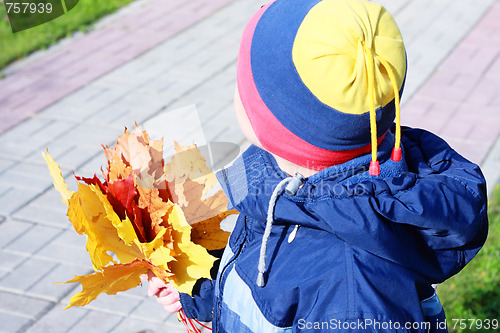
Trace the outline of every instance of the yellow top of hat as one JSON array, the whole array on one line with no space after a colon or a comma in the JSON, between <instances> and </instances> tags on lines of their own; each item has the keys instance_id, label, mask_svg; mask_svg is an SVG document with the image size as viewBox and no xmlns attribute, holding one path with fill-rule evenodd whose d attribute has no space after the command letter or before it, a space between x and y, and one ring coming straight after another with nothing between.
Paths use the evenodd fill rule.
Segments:
<instances>
[{"instance_id":1,"label":"yellow top of hat","mask_svg":"<svg viewBox=\"0 0 500 333\"><path fill-rule=\"evenodd\" d=\"M379 4L361 0L323 0L313 7L306 16L297 32L292 53L294 64L303 82L314 95L323 103L345 113L358 114L369 112L371 107L369 99L371 93L374 97L375 108L384 106L394 99L394 91L390 76L392 71L399 91L402 86L406 71L406 55L403 40L398 27L391 15ZM389 71L385 66L390 66Z\"/></svg>"}]
</instances>

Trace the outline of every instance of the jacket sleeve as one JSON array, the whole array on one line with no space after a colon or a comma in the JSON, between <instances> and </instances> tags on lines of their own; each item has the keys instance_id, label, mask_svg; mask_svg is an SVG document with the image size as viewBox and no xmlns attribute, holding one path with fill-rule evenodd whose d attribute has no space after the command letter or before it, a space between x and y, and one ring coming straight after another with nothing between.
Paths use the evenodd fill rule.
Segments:
<instances>
[{"instance_id":1,"label":"jacket sleeve","mask_svg":"<svg viewBox=\"0 0 500 333\"><path fill-rule=\"evenodd\" d=\"M414 129L407 137L405 144L405 154L410 171L400 177L388 180L378 179L362 184L366 187L366 193L359 195L345 196L317 202L309 210L313 212L317 223L323 223L322 227L332 231L338 238L372 253L398 263L422 274L432 283L439 283L459 272L476 254L485 242L488 228L486 187L484 178L478 166L468 161L452 150L446 143L429 132ZM425 145L427 149L419 149L420 145ZM339 219L331 219L336 215Z\"/></svg>"},{"instance_id":2,"label":"jacket sleeve","mask_svg":"<svg viewBox=\"0 0 500 333\"><path fill-rule=\"evenodd\" d=\"M182 307L187 317L190 318L195 319L206 322L212 321L213 315L214 292L215 284L215 280L201 279L198 283L199 286L193 292L192 296L188 294L184 293L180 293L180 299Z\"/></svg>"},{"instance_id":3,"label":"jacket sleeve","mask_svg":"<svg viewBox=\"0 0 500 333\"><path fill-rule=\"evenodd\" d=\"M208 251L211 255L217 258L212 267L210 273L212 279L201 279L197 281L192 291L192 295L185 293L180 293L180 301L183 309L187 317L189 318L207 322L212 321L213 315L214 296L216 277L224 250L216 250Z\"/></svg>"}]
</instances>

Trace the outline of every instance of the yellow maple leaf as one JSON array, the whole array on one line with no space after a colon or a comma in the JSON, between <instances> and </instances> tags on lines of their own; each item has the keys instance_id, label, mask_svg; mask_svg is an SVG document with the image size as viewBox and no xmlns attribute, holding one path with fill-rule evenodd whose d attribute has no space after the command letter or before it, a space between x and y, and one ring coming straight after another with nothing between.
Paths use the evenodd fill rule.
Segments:
<instances>
[{"instance_id":1,"label":"yellow maple leaf","mask_svg":"<svg viewBox=\"0 0 500 333\"><path fill-rule=\"evenodd\" d=\"M105 267L103 270L92 274L81 276L76 276L70 280L63 283L72 283L79 282L82 286L82 291L72 296L69 304L65 309L75 306L83 306L96 299L99 294L104 293L111 295L133 288L140 284L140 276L147 273L150 270L154 270L154 266L146 260L136 260L127 264L118 264ZM168 275L163 278L169 279Z\"/></svg>"},{"instance_id":2,"label":"yellow maple leaf","mask_svg":"<svg viewBox=\"0 0 500 333\"><path fill-rule=\"evenodd\" d=\"M113 214L106 211L105 205L110 205L105 197L99 195L100 190L93 185L89 185L78 183L78 189L68 201L69 206L67 215L72 223L75 230L80 234L85 234L87 237L87 243L86 248L91 258L93 266L96 271L100 270L109 263L114 262L112 257L107 252L109 251L114 252L122 263L127 263L132 261L136 258L141 257L141 253L132 246L126 244L124 240L119 236L117 229L112 222L107 216ZM121 229L122 237L127 241L137 238L133 229L128 226L126 221L121 221L123 228ZM112 218L116 221L117 216Z\"/></svg>"},{"instance_id":3,"label":"yellow maple leaf","mask_svg":"<svg viewBox=\"0 0 500 333\"><path fill-rule=\"evenodd\" d=\"M191 227L187 222L182 211L179 206L175 205L170 208L168 215L168 223L173 226L174 250L176 254L175 261L171 261L168 266L173 274L172 281L175 287L181 292L190 294L195 283L199 278L203 277L210 278L210 271L216 258L210 255L202 246L195 244L191 241Z\"/></svg>"},{"instance_id":4,"label":"yellow maple leaf","mask_svg":"<svg viewBox=\"0 0 500 333\"><path fill-rule=\"evenodd\" d=\"M52 178L55 189L60 193L62 198L62 202L66 205L68 205L68 199L72 196L73 192L69 190L62 176L61 170L59 166L50 155L47 149L47 154L42 152L42 155L49 169L50 174Z\"/></svg>"}]
</instances>

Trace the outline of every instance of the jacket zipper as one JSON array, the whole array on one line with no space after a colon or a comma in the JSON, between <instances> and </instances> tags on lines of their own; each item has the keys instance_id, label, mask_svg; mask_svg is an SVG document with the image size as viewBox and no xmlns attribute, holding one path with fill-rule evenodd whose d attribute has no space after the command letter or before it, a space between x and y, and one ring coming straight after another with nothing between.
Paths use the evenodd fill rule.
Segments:
<instances>
[{"instance_id":1,"label":"jacket zipper","mask_svg":"<svg viewBox=\"0 0 500 333\"><path fill-rule=\"evenodd\" d=\"M219 293L217 301L217 316L218 320L217 321L217 325L220 325L220 314L221 302L223 294L223 285L222 283L223 277L228 267L233 264L234 260L235 261L242 251L244 246L246 243L246 234L245 237L239 247L237 251L224 267L220 273L219 278ZM246 223L246 215L245 217L245 225ZM217 331L219 331L219 327L217 327Z\"/></svg>"}]
</instances>

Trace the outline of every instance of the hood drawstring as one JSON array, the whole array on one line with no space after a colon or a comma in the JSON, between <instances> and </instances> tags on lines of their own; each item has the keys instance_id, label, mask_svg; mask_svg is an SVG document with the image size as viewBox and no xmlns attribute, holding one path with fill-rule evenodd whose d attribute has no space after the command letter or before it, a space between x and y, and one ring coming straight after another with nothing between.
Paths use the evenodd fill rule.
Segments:
<instances>
[{"instance_id":1,"label":"hood drawstring","mask_svg":"<svg viewBox=\"0 0 500 333\"><path fill-rule=\"evenodd\" d=\"M279 195L282 193L284 188L286 193L290 195L295 195L300 187L303 183L305 179L301 174L297 173L294 177L288 177L279 182L274 190L270 199L268 207L266 225L262 240L258 268L259 273L256 282L259 287L264 287L265 285L264 273L266 272L266 257L267 247L268 241L270 237L272 226L274 218L274 211L275 205Z\"/></svg>"},{"instance_id":2,"label":"hood drawstring","mask_svg":"<svg viewBox=\"0 0 500 333\"><path fill-rule=\"evenodd\" d=\"M379 61L386 70L390 80L394 95L396 128L395 143L391 156L391 159L396 162L400 161L402 155L400 146L401 136L400 105L399 90L394 72L389 63L384 59L378 55L374 55L371 48L363 44L364 51L366 56L366 63L368 79L368 94L370 109L370 124L372 156L372 160L369 167L369 174L373 176L378 176L380 173L380 169L379 162L377 158L377 134L376 115L375 100L376 96L375 77L374 67L375 65L375 59Z\"/></svg>"}]
</instances>

